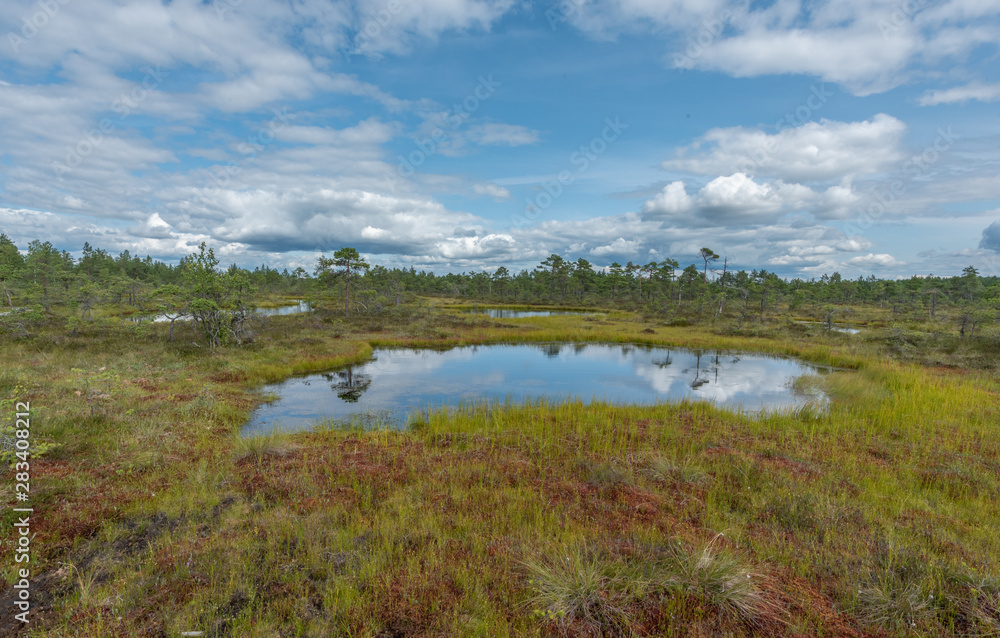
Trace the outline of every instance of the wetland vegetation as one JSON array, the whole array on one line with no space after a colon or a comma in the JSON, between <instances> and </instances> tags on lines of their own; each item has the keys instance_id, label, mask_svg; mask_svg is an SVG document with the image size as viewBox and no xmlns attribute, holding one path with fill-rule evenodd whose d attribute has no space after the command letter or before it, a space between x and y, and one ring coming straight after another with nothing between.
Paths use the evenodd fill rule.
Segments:
<instances>
[{"instance_id":1,"label":"wetland vegetation","mask_svg":"<svg viewBox=\"0 0 1000 638\"><path fill-rule=\"evenodd\" d=\"M14 402L30 400L32 424L32 623L27 629L4 615L0 633L42 636L174 636L199 631L208 636L987 636L1000 634L1000 457L998 376L1000 280L975 273L897 281L824 279L786 281L763 271L714 273L707 262L681 270L676 263L598 269L552 256L534 271L440 275L367 266L356 253L339 253L310 273L221 267L207 246L176 267L87 248L79 261L35 241L23 255L1 238L0 273L7 313L0 317L4 422L13 427ZM554 343L591 344L583 352L634 344L633 352L702 351L781 356L836 369L802 383L828 398L824 406L755 414L688 398L647 404L563 396L458 405L414 412L406 425L362 418L319 420L308 430L242 435L253 413L275 399L265 387L294 377L353 369L388 351ZM527 310L597 313L495 318L465 311L476 305ZM263 317L256 309L287 304L308 301L311 312ZM5 508L0 524L4 540L15 538L15 514ZM128 322L127 317L162 313L176 318L165 322ZM7 503L13 502L14 468L3 483ZM6 561L3 576L16 583L15 562ZM837 322L859 329L855 335L829 329ZM11 586L2 596L9 610L17 593Z\"/></svg>"}]
</instances>

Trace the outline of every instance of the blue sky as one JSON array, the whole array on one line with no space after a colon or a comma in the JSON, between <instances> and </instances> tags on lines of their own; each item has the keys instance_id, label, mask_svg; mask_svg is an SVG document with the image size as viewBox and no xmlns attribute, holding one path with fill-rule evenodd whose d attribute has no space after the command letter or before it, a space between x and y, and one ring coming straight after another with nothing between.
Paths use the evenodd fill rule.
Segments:
<instances>
[{"instance_id":1,"label":"blue sky","mask_svg":"<svg viewBox=\"0 0 1000 638\"><path fill-rule=\"evenodd\" d=\"M784 276L956 274L969 264L988 274L1000 271L1000 78L997 64L1000 4L995 0L730 3L654 0L357 0L353 2L248 0L10 0L0 16L0 229L23 246L37 237L74 252L85 242L174 262L206 240L229 262L312 268L319 253L352 244L378 264L448 271L532 267L553 252L597 264L675 260L690 264L701 246L711 247L737 268L766 268Z\"/></svg>"}]
</instances>

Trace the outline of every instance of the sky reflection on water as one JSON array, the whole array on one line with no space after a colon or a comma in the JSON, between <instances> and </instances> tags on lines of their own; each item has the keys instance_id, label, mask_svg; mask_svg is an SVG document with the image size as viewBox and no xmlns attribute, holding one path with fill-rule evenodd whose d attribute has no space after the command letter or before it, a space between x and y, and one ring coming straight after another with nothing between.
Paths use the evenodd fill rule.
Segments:
<instances>
[{"instance_id":1,"label":"sky reflection on water","mask_svg":"<svg viewBox=\"0 0 1000 638\"><path fill-rule=\"evenodd\" d=\"M557 343L457 347L448 350L376 349L371 361L343 369L294 378L265 387L263 392L280 396L278 400L256 410L243 432L248 433L273 429L294 430L309 428L322 418L341 419L364 413L383 412L402 425L407 414L418 410L486 399L490 400L577 397L587 401L594 399L633 404L646 404L690 398L752 410L799 407L808 399L793 391L790 384L796 377L824 370L797 360L763 355L616 344L575 344Z\"/></svg>"}]
</instances>

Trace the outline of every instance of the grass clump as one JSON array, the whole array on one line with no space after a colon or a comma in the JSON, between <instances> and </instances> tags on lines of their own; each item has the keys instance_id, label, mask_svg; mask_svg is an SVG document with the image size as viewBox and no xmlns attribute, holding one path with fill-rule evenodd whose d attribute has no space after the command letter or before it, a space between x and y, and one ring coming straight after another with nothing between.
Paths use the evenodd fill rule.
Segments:
<instances>
[{"instance_id":1,"label":"grass clump","mask_svg":"<svg viewBox=\"0 0 1000 638\"><path fill-rule=\"evenodd\" d=\"M241 436L237 438L236 447L236 460L238 464L245 463L259 464L268 457L283 457L288 455L296 449L296 445L291 441L288 434L273 430L268 432L249 436Z\"/></svg>"},{"instance_id":2,"label":"grass clump","mask_svg":"<svg viewBox=\"0 0 1000 638\"><path fill-rule=\"evenodd\" d=\"M857 599L858 615L862 622L870 626L888 630L916 630L931 622L936 615L933 595L925 593L917 583L905 583L883 577L858 590Z\"/></svg>"},{"instance_id":3,"label":"grass clump","mask_svg":"<svg viewBox=\"0 0 1000 638\"><path fill-rule=\"evenodd\" d=\"M630 603L642 593L643 586L636 576L636 572L620 561L602 559L584 546L574 546L547 557L529 558L524 561L532 594L527 601L533 615L549 624L562 635L603 636L634 636L633 620L629 611Z\"/></svg>"},{"instance_id":4,"label":"grass clump","mask_svg":"<svg viewBox=\"0 0 1000 638\"><path fill-rule=\"evenodd\" d=\"M723 536L719 534L700 549L691 549L679 544L669 545L665 557L658 564L655 580L665 594L686 598L715 614L726 624L744 625L754 630L763 630L783 625L786 612L778 602L764 588L764 578L745 566L733 552L715 546Z\"/></svg>"},{"instance_id":5,"label":"grass clump","mask_svg":"<svg viewBox=\"0 0 1000 638\"><path fill-rule=\"evenodd\" d=\"M82 607L86 607L92 604L94 600L95 587L99 584L100 576L100 572L99 568L93 567L84 571L80 569L75 565L67 563L71 573L75 572L75 583L78 593L78 602Z\"/></svg>"},{"instance_id":6,"label":"grass clump","mask_svg":"<svg viewBox=\"0 0 1000 638\"><path fill-rule=\"evenodd\" d=\"M963 625L966 633L976 636L991 637L1000 636L1000 578L990 576L978 577L966 574L959 579L954 589L947 594L947 601L957 613L958 624Z\"/></svg>"},{"instance_id":7,"label":"grass clump","mask_svg":"<svg viewBox=\"0 0 1000 638\"><path fill-rule=\"evenodd\" d=\"M648 459L644 468L646 475L655 481L667 483L686 484L695 487L706 487L712 483L712 477L699 466L689 459L678 463L672 459L661 456L654 456Z\"/></svg>"},{"instance_id":8,"label":"grass clump","mask_svg":"<svg viewBox=\"0 0 1000 638\"><path fill-rule=\"evenodd\" d=\"M693 549L679 542L661 546L635 548L624 556L606 556L579 545L523 561L531 593L527 603L533 615L561 635L604 636L658 635L657 631L689 629L696 624L739 635L760 632L778 636L786 624L787 613L767 585L766 578L752 571L733 552L717 547L720 535L702 547Z\"/></svg>"},{"instance_id":9,"label":"grass clump","mask_svg":"<svg viewBox=\"0 0 1000 638\"><path fill-rule=\"evenodd\" d=\"M582 472L586 483L598 488L611 490L623 488L631 483L631 478L627 470L614 462L601 462L595 463L584 460L579 460L578 465Z\"/></svg>"}]
</instances>

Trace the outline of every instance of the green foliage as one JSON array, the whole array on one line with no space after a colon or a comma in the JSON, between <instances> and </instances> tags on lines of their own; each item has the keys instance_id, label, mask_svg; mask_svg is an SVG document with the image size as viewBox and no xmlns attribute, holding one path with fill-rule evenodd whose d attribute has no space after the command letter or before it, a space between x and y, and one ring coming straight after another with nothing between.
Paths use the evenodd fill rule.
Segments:
<instances>
[{"instance_id":1,"label":"green foliage","mask_svg":"<svg viewBox=\"0 0 1000 638\"><path fill-rule=\"evenodd\" d=\"M703 277L707 282L707 270L709 263L716 261L721 257L711 249L706 247L702 247L699 252L699 256L704 260L704 268Z\"/></svg>"},{"instance_id":2,"label":"green foliage","mask_svg":"<svg viewBox=\"0 0 1000 638\"><path fill-rule=\"evenodd\" d=\"M370 265L355 248L345 247L319 259L312 278L303 268L279 271L264 264L252 270L233 266L221 272L217 254L206 244L174 266L122 252L116 256L86 243L78 260L47 242L32 241L24 256L9 238L0 234L0 303L7 312L0 316L0 333L29 339L44 322L54 319L71 333L90 330L99 320L115 317L121 326L130 315L147 316L160 313L171 322L170 341L174 335L174 322L192 318L211 348L253 341L253 305L259 301L275 304L280 300L313 298L320 309L335 296L341 298L345 316L397 314L414 295L455 297L467 302L539 303L635 310L668 325L711 325L715 330L765 336L782 313L794 313L796 319L831 322L835 318L877 328L902 322L929 335L952 334L970 341L969 347L1000 343L997 311L1000 306L1000 276L983 276L971 265L956 276L934 276L882 281L873 276L845 279L838 271L813 280L785 279L765 270L707 272L720 254L705 246L685 268L677 259L665 258L662 262L593 264L586 259L551 254L532 269L517 270L510 266L498 266L495 271L446 274ZM82 322L67 322L70 314L77 314Z\"/></svg>"},{"instance_id":3,"label":"green foliage","mask_svg":"<svg viewBox=\"0 0 1000 638\"><path fill-rule=\"evenodd\" d=\"M252 338L250 327L254 314L254 297L257 289L246 272L234 266L224 273L218 271L219 262L213 250L203 242L198 251L182 261L185 287L181 293L186 301L185 314L190 314L197 323L213 348L230 343L242 344ZM170 289L164 303L176 312L178 308L174 299L178 294L174 289Z\"/></svg>"},{"instance_id":4,"label":"green foliage","mask_svg":"<svg viewBox=\"0 0 1000 638\"><path fill-rule=\"evenodd\" d=\"M350 291L352 278L356 277L359 271L367 271L371 266L362 258L356 249L349 247L345 247L336 251L331 259L321 255L315 269L316 276L322 281L328 284L341 278L345 283L345 317L350 315Z\"/></svg>"},{"instance_id":5,"label":"green foliage","mask_svg":"<svg viewBox=\"0 0 1000 638\"><path fill-rule=\"evenodd\" d=\"M45 313L40 305L33 305L29 306L17 308L6 311L0 311L0 334L4 333L11 334L20 337L27 338L31 336L33 330L37 328L43 321L45 317Z\"/></svg>"}]
</instances>

